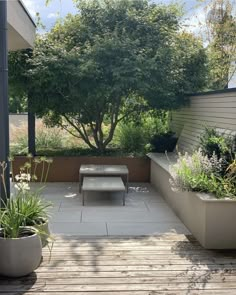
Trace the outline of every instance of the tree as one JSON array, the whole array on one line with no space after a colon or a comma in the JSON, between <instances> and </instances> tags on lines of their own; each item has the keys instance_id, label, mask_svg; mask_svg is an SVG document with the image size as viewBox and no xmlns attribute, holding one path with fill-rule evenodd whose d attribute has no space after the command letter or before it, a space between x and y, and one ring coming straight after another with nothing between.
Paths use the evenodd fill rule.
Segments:
<instances>
[{"instance_id":1,"label":"tree","mask_svg":"<svg viewBox=\"0 0 236 295\"><path fill-rule=\"evenodd\" d=\"M186 94L200 89L204 86L206 71L206 58L204 50L199 40L186 33L180 33L179 26L179 21L181 14L178 7L174 5L167 6L151 4L144 0L110 0L98 1L79 1L78 7L79 13L74 16L69 15L63 23L59 22L48 34L38 38L30 63L31 67L27 74L29 81L28 86L33 98L33 107L38 116L46 117L47 124L60 126L75 136L83 139L90 148L104 152L107 146L112 140L117 124L144 106L166 109L176 108L184 103ZM109 126L105 132L103 127L105 123Z\"/></svg>"},{"instance_id":2,"label":"tree","mask_svg":"<svg viewBox=\"0 0 236 295\"><path fill-rule=\"evenodd\" d=\"M34 156L36 152L35 147L35 115L32 111L32 95L31 86L29 86L32 81L31 77L26 73L30 70L31 64L30 66L30 61L32 57L32 49L28 49L9 53L9 94L10 92L9 108L11 112L22 112L28 111L28 148L29 152Z\"/></svg>"},{"instance_id":3,"label":"tree","mask_svg":"<svg viewBox=\"0 0 236 295\"><path fill-rule=\"evenodd\" d=\"M222 89L227 88L230 81L234 75L236 71L236 15L235 4L236 4L234 0L211 0L210 2L202 1L205 3L206 17L206 26L204 32L204 38L206 38L207 44L207 52L209 60L209 67L210 71L209 80L209 88L214 89Z\"/></svg>"},{"instance_id":4,"label":"tree","mask_svg":"<svg viewBox=\"0 0 236 295\"><path fill-rule=\"evenodd\" d=\"M29 59L32 50L28 49L26 50L11 52L10 51L8 57L9 63L9 110L11 113L26 112L27 110L27 79L24 74L28 70L28 66L27 62Z\"/></svg>"}]
</instances>

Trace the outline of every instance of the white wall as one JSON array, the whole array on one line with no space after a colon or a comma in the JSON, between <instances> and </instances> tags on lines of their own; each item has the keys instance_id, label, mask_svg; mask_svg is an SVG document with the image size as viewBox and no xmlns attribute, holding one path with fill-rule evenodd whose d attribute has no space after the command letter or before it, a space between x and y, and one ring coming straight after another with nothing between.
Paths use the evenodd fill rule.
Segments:
<instances>
[{"instance_id":1,"label":"white wall","mask_svg":"<svg viewBox=\"0 0 236 295\"><path fill-rule=\"evenodd\" d=\"M178 148L181 150L191 151L199 145L199 136L203 131L205 126L216 127L219 131L231 133L236 133L236 88L227 90L215 92L211 92L203 94L196 95L190 97L190 102L189 106L175 112L172 112L171 125L172 130L176 132L179 137Z\"/></svg>"}]
</instances>

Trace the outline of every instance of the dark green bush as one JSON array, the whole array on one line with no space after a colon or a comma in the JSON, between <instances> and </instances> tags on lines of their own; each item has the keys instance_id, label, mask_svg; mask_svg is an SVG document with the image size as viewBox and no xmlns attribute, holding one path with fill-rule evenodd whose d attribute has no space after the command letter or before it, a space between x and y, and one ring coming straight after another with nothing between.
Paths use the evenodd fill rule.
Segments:
<instances>
[{"instance_id":1,"label":"dark green bush","mask_svg":"<svg viewBox=\"0 0 236 295\"><path fill-rule=\"evenodd\" d=\"M152 147L152 151L161 153L168 152L173 152L174 149L176 145L178 139L175 134L174 132L170 131L166 133L156 134L151 138L150 143Z\"/></svg>"},{"instance_id":2,"label":"dark green bush","mask_svg":"<svg viewBox=\"0 0 236 295\"><path fill-rule=\"evenodd\" d=\"M211 156L212 156L214 152L216 154L218 158L227 158L235 152L236 137L231 134L221 133L216 130L216 128L212 128L206 127L204 132L200 138L200 146L204 153L210 157Z\"/></svg>"},{"instance_id":3,"label":"dark green bush","mask_svg":"<svg viewBox=\"0 0 236 295\"><path fill-rule=\"evenodd\" d=\"M130 153L145 153L145 146L148 142L147 135L142 127L143 126L136 126L132 123L128 123L130 124L122 124L119 129L118 139L119 143L119 148L123 151Z\"/></svg>"},{"instance_id":4,"label":"dark green bush","mask_svg":"<svg viewBox=\"0 0 236 295\"><path fill-rule=\"evenodd\" d=\"M235 139L233 136L228 135L224 133L221 133L216 130L216 128L212 128L206 127L203 134L201 135L200 140L200 146L203 152L210 157L215 153L216 154L218 158L220 158L229 154L233 152L233 148Z\"/></svg>"},{"instance_id":5,"label":"dark green bush","mask_svg":"<svg viewBox=\"0 0 236 295\"><path fill-rule=\"evenodd\" d=\"M220 132L215 129L217 128L206 127L203 134L201 135L200 140L200 147L203 153L208 156L208 158L212 157L214 153L216 155L218 159L221 159L222 163L222 169L221 174L224 175L228 166L232 162L233 158L233 154L235 153L236 141L236 137L231 134L221 133Z\"/></svg>"}]
</instances>

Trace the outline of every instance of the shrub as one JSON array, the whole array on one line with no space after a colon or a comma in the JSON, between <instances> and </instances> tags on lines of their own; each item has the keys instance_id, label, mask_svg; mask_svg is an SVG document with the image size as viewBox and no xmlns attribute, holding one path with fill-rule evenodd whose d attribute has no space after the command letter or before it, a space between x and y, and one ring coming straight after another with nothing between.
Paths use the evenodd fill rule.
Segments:
<instances>
[{"instance_id":1,"label":"shrub","mask_svg":"<svg viewBox=\"0 0 236 295\"><path fill-rule=\"evenodd\" d=\"M162 111L155 111L151 110L151 111L142 112L136 115L136 117L131 117L126 121L121 124L119 124L114 138L113 145L121 149L122 151L130 153L141 153L143 154L150 150L150 141L152 137L156 134L165 133L167 132L169 127L168 124L168 112Z\"/></svg>"},{"instance_id":2,"label":"shrub","mask_svg":"<svg viewBox=\"0 0 236 295\"><path fill-rule=\"evenodd\" d=\"M132 123L128 123L130 124L124 124L120 125L118 130L117 133L119 147L124 151L130 153L144 153L145 151L145 145L147 144L148 140L147 141L147 136L142 128L142 126L136 126Z\"/></svg>"},{"instance_id":3,"label":"shrub","mask_svg":"<svg viewBox=\"0 0 236 295\"><path fill-rule=\"evenodd\" d=\"M229 166L232 161L236 146L236 137L231 134L221 133L216 130L216 128L212 128L206 127L204 133L201 135L200 140L200 148L202 149L203 153L209 157L210 157L214 154L216 155L218 159L222 158L222 168L221 175L224 176L226 172L227 167Z\"/></svg>"},{"instance_id":4,"label":"shrub","mask_svg":"<svg viewBox=\"0 0 236 295\"><path fill-rule=\"evenodd\" d=\"M212 128L206 127L203 134L201 135L200 140L200 146L204 154L208 155L210 157L215 153L219 159L223 157L227 159L233 152L235 148L236 138L236 137L229 134L221 133L216 130L216 128Z\"/></svg>"},{"instance_id":5,"label":"shrub","mask_svg":"<svg viewBox=\"0 0 236 295\"><path fill-rule=\"evenodd\" d=\"M169 132L158 134L153 135L150 141L152 151L161 153L168 152L173 152L174 149L176 145L178 139L174 133L170 131Z\"/></svg>"},{"instance_id":6,"label":"shrub","mask_svg":"<svg viewBox=\"0 0 236 295\"><path fill-rule=\"evenodd\" d=\"M140 121L143 129L145 130L145 134L147 134L147 138L150 140L155 134L163 134L168 132L169 128L169 121L168 116L169 118L169 114L168 112L160 111L150 111L144 114L143 114Z\"/></svg>"},{"instance_id":7,"label":"shrub","mask_svg":"<svg viewBox=\"0 0 236 295\"><path fill-rule=\"evenodd\" d=\"M222 158L218 159L217 155L213 153L212 157L205 155L200 148L199 150L190 155L186 152L184 155L180 154L176 164L171 167L171 172L172 178L171 183L173 187L177 190L190 190L199 192L212 193L218 198L234 198L236 193L235 188L235 174L231 171L235 171L235 164L228 167L227 170L227 174L222 177L221 174L223 162Z\"/></svg>"}]
</instances>

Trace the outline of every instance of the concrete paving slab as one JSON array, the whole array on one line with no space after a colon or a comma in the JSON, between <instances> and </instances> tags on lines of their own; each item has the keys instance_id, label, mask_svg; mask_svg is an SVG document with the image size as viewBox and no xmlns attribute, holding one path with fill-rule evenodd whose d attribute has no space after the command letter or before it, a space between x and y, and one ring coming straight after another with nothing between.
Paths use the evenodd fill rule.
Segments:
<instances>
[{"instance_id":1,"label":"concrete paving slab","mask_svg":"<svg viewBox=\"0 0 236 295\"><path fill-rule=\"evenodd\" d=\"M156 213L144 211L142 212L131 212L133 211L125 212L120 211L122 210L115 212L109 212L106 210L97 210L96 214L92 212L86 211L86 209L82 211L82 222L93 222L97 221L112 222L141 222L139 221L146 222L178 222L180 221L176 215L173 212L164 210L164 209L159 211L158 214Z\"/></svg>"},{"instance_id":2,"label":"concrete paving slab","mask_svg":"<svg viewBox=\"0 0 236 295\"><path fill-rule=\"evenodd\" d=\"M107 231L106 224L101 222L101 223L95 222L97 223L89 223L69 222L52 222L50 225L50 229L52 233L57 234L69 235L90 236L94 235L97 236L105 236L107 235Z\"/></svg>"},{"instance_id":3,"label":"concrete paving slab","mask_svg":"<svg viewBox=\"0 0 236 295\"><path fill-rule=\"evenodd\" d=\"M182 234L189 234L189 232L185 226L180 223L162 223L158 222L152 223L143 222L135 223L129 223L125 222L127 223L107 223L108 235L127 235L131 236L142 235L156 235L173 233Z\"/></svg>"},{"instance_id":4,"label":"concrete paving slab","mask_svg":"<svg viewBox=\"0 0 236 295\"><path fill-rule=\"evenodd\" d=\"M74 210L72 215L71 212L64 212L58 211L60 212L54 212L52 218L51 217L51 222L81 222L81 213L83 212L78 210L76 213Z\"/></svg>"}]
</instances>

